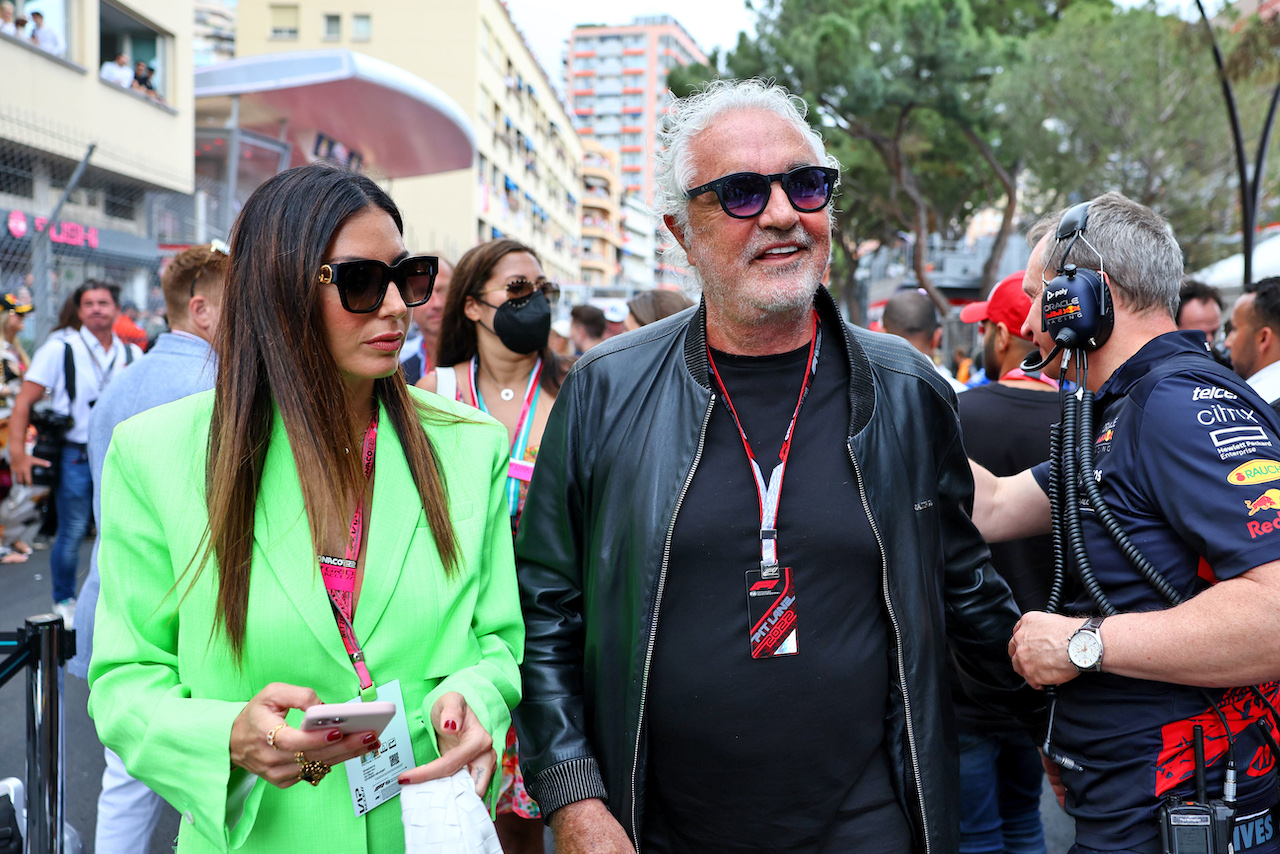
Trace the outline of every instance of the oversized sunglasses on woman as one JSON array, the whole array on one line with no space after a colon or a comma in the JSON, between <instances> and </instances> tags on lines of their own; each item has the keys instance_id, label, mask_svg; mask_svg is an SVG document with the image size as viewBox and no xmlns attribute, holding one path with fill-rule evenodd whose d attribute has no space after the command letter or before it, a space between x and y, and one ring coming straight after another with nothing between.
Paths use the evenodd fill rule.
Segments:
<instances>
[{"instance_id":1,"label":"oversized sunglasses on woman","mask_svg":"<svg viewBox=\"0 0 1280 854\"><path fill-rule=\"evenodd\" d=\"M794 210L806 213L818 212L830 202L839 171L828 167L804 166L785 173L764 174L749 172L733 173L687 191L686 198L691 199L708 192L714 192L726 214L734 218L747 219L757 216L768 206L773 182L779 182Z\"/></svg>"},{"instance_id":2,"label":"oversized sunglasses on woman","mask_svg":"<svg viewBox=\"0 0 1280 854\"><path fill-rule=\"evenodd\" d=\"M321 266L318 279L321 284L333 284L337 287L344 310L354 313L369 313L379 309L391 281L396 284L406 306L411 308L424 304L430 299L438 269L439 260L436 256L421 255L407 257L390 266L378 260L363 259L346 262L328 263Z\"/></svg>"}]
</instances>

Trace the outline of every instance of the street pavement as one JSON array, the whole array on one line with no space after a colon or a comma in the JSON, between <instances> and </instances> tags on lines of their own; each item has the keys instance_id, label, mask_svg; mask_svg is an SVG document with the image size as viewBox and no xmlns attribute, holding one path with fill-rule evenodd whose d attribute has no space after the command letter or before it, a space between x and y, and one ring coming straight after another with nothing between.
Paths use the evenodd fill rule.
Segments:
<instances>
[{"instance_id":1,"label":"street pavement","mask_svg":"<svg viewBox=\"0 0 1280 854\"><path fill-rule=\"evenodd\" d=\"M83 680L67 675L65 679L66 818L83 839L84 854L92 854L98 795L104 766L102 747L87 711L88 687ZM48 550L37 551L26 564L0 565L0 631L12 631L22 626L28 617L48 612L51 606ZM0 689L0 778L17 777L25 783L26 674L18 674ZM1059 806L1046 785L1042 803L1048 854L1067 854L1074 834L1072 822ZM177 812L165 805L148 854L163 854L172 850L179 823ZM82 584L88 569L90 544L87 540L82 550L78 584Z\"/></svg>"}]
</instances>

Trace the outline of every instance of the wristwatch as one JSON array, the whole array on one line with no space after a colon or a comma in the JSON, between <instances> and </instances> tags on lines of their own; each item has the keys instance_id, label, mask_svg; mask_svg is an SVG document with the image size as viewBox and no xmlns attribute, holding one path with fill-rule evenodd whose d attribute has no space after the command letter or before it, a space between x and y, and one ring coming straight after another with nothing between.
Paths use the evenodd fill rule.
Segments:
<instances>
[{"instance_id":1,"label":"wristwatch","mask_svg":"<svg viewBox=\"0 0 1280 854\"><path fill-rule=\"evenodd\" d=\"M1100 672L1104 649L1100 633L1100 627L1104 618L1099 616L1089 618L1069 639L1067 649L1069 660L1082 672L1089 671Z\"/></svg>"}]
</instances>

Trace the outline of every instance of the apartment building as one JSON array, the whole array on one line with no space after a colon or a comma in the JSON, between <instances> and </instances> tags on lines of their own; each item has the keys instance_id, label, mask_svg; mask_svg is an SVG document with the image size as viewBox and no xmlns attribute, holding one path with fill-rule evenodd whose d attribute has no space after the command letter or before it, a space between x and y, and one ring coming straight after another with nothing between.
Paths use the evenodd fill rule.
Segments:
<instances>
[{"instance_id":1,"label":"apartment building","mask_svg":"<svg viewBox=\"0 0 1280 854\"><path fill-rule=\"evenodd\" d=\"M538 251L548 277L573 282L580 278L579 245L581 231L580 172L582 148L566 110L500 0L458 0L448 3L423 3L418 0L299 0L239 5L236 50L238 56L343 47L388 61L430 82L454 99L475 123L477 158L470 168L434 176L388 180L384 184L404 213L407 243L411 251L436 251L453 261L477 243L504 236L520 240Z\"/></svg>"},{"instance_id":2,"label":"apartment building","mask_svg":"<svg viewBox=\"0 0 1280 854\"><path fill-rule=\"evenodd\" d=\"M621 216L621 178L618 167L618 154L589 139L583 139L584 153L582 167L583 195L582 243L580 259L583 284L595 286L609 286L617 283L621 272L620 255L623 239Z\"/></svg>"},{"instance_id":3,"label":"apartment building","mask_svg":"<svg viewBox=\"0 0 1280 854\"><path fill-rule=\"evenodd\" d=\"M198 67L214 64L235 58L235 36L237 17L237 3L233 0L194 0L195 17L192 48L194 65Z\"/></svg>"},{"instance_id":4,"label":"apartment building","mask_svg":"<svg viewBox=\"0 0 1280 854\"><path fill-rule=\"evenodd\" d=\"M42 0L38 3L18 1L18 13L38 9L57 38L40 46L30 42L30 29L16 37L0 34L0 64L9 83L0 99L0 286L7 290L26 281L32 285L38 309L34 320L46 332L63 297L89 277L121 283L126 298L141 303L157 284L161 252L156 241L156 196L192 193L194 181L191 40L193 20L192 3L179 0ZM154 69L152 93L131 88L133 63L138 60ZM48 220L80 163L88 156L87 165L52 226ZM109 82L102 73L105 65L108 73L129 74L128 83Z\"/></svg>"},{"instance_id":5,"label":"apartment building","mask_svg":"<svg viewBox=\"0 0 1280 854\"><path fill-rule=\"evenodd\" d=\"M656 285L655 269L657 250L656 235L660 224L649 207L634 193L623 198L623 244L621 248L621 279L631 291L649 290Z\"/></svg>"},{"instance_id":6,"label":"apartment building","mask_svg":"<svg viewBox=\"0 0 1280 854\"><path fill-rule=\"evenodd\" d=\"M655 136L671 98L666 86L667 71L675 67L708 60L689 33L670 15L638 16L628 25L582 24L573 29L565 64L566 87L578 134L620 154L624 194L638 193L645 202L653 202Z\"/></svg>"}]
</instances>

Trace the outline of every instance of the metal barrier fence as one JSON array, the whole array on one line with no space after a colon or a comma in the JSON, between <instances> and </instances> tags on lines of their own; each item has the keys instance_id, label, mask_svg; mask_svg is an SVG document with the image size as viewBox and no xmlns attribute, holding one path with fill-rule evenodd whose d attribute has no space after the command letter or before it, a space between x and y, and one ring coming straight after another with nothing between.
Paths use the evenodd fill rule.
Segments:
<instances>
[{"instance_id":1,"label":"metal barrier fence","mask_svg":"<svg viewBox=\"0 0 1280 854\"><path fill-rule=\"evenodd\" d=\"M27 854L77 854L66 847L65 792L65 746L63 689L66 662L75 653L75 632L64 628L63 619L54 613L28 617L24 627L14 632L0 633L0 651L9 653L0 663L0 687L24 669L27 673L26 758L26 817L18 816L20 827L24 828Z\"/></svg>"}]
</instances>

